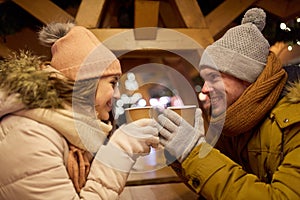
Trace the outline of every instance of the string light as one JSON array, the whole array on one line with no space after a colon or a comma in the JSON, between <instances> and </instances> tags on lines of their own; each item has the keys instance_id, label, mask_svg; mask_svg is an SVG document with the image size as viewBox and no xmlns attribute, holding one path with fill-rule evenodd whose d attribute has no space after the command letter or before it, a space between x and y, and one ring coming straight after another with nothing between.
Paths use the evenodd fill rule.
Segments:
<instances>
[{"instance_id":1,"label":"string light","mask_svg":"<svg viewBox=\"0 0 300 200\"><path fill-rule=\"evenodd\" d=\"M285 30L287 26L286 25L285 23L280 23L280 29Z\"/></svg>"},{"instance_id":2,"label":"string light","mask_svg":"<svg viewBox=\"0 0 300 200\"><path fill-rule=\"evenodd\" d=\"M285 42L287 45L288 51L292 51L293 49L293 45L300 45L300 17L297 17L293 19L286 22L281 22L279 25L280 29L282 30L280 33L280 35L281 41Z\"/></svg>"}]
</instances>

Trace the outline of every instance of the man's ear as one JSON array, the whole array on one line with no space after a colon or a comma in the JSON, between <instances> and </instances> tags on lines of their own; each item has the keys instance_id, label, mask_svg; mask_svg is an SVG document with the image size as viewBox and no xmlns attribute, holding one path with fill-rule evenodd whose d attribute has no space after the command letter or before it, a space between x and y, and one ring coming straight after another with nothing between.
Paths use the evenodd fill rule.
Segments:
<instances>
[{"instance_id":1,"label":"man's ear","mask_svg":"<svg viewBox=\"0 0 300 200\"><path fill-rule=\"evenodd\" d=\"M244 81L243 79L242 83L246 88L251 85L251 83L247 81Z\"/></svg>"}]
</instances>

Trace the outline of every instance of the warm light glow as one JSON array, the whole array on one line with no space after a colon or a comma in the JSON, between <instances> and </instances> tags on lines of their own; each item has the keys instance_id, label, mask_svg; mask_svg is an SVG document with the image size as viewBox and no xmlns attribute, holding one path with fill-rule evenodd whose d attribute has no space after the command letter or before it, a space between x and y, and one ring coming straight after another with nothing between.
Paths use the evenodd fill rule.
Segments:
<instances>
[{"instance_id":1,"label":"warm light glow","mask_svg":"<svg viewBox=\"0 0 300 200\"><path fill-rule=\"evenodd\" d=\"M293 49L291 45L288 46L288 51L292 51L292 49Z\"/></svg>"},{"instance_id":2,"label":"warm light glow","mask_svg":"<svg viewBox=\"0 0 300 200\"><path fill-rule=\"evenodd\" d=\"M127 79L133 81L135 80L135 76L134 73L130 72L127 74Z\"/></svg>"},{"instance_id":3,"label":"warm light glow","mask_svg":"<svg viewBox=\"0 0 300 200\"><path fill-rule=\"evenodd\" d=\"M124 94L122 94L120 100L122 100L124 104L129 104L130 103L130 99L128 95Z\"/></svg>"},{"instance_id":4,"label":"warm light glow","mask_svg":"<svg viewBox=\"0 0 300 200\"><path fill-rule=\"evenodd\" d=\"M159 104L159 103L158 99L154 98L151 98L149 101L150 105L153 106L158 106Z\"/></svg>"},{"instance_id":5,"label":"warm light glow","mask_svg":"<svg viewBox=\"0 0 300 200\"><path fill-rule=\"evenodd\" d=\"M200 85L196 85L195 87L195 91L198 92L200 92L202 88Z\"/></svg>"},{"instance_id":6,"label":"warm light glow","mask_svg":"<svg viewBox=\"0 0 300 200\"><path fill-rule=\"evenodd\" d=\"M122 107L124 104L123 100L122 99L118 99L116 103L116 104L118 107Z\"/></svg>"},{"instance_id":7,"label":"warm light glow","mask_svg":"<svg viewBox=\"0 0 300 200\"><path fill-rule=\"evenodd\" d=\"M170 101L170 97L166 96L163 96L159 98L159 100L160 104L165 105L167 105Z\"/></svg>"},{"instance_id":8,"label":"warm light glow","mask_svg":"<svg viewBox=\"0 0 300 200\"><path fill-rule=\"evenodd\" d=\"M296 18L296 20L299 24L300 22L300 17Z\"/></svg>"},{"instance_id":9,"label":"warm light glow","mask_svg":"<svg viewBox=\"0 0 300 200\"><path fill-rule=\"evenodd\" d=\"M284 30L287 28L286 24L285 23L281 23L280 26L281 29Z\"/></svg>"},{"instance_id":10,"label":"warm light glow","mask_svg":"<svg viewBox=\"0 0 300 200\"><path fill-rule=\"evenodd\" d=\"M147 103L145 99L140 99L137 104L139 107L143 107L146 106Z\"/></svg>"},{"instance_id":11,"label":"warm light glow","mask_svg":"<svg viewBox=\"0 0 300 200\"><path fill-rule=\"evenodd\" d=\"M142 94L140 93L135 93L131 96L130 101L130 103L133 104L137 102L138 101L140 101L138 100L142 98Z\"/></svg>"}]
</instances>

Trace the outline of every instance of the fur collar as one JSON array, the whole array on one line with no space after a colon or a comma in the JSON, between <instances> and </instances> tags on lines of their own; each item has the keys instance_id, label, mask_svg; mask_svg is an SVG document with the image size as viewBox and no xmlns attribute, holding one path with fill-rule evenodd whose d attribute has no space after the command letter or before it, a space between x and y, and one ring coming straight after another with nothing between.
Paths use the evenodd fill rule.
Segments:
<instances>
[{"instance_id":1,"label":"fur collar","mask_svg":"<svg viewBox=\"0 0 300 200\"><path fill-rule=\"evenodd\" d=\"M294 103L299 103L300 101L300 80L295 81L297 82L289 82L286 86L285 88L286 96L289 102Z\"/></svg>"},{"instance_id":2,"label":"fur collar","mask_svg":"<svg viewBox=\"0 0 300 200\"><path fill-rule=\"evenodd\" d=\"M2 97L8 97L12 95L12 94L16 94L21 102L25 105L26 108L63 108L63 106L66 102L66 93L72 94L73 83L68 80L59 78L56 72L47 70L44 70L44 66L42 63L41 58L34 55L30 52L20 51L19 53L15 53L10 57L4 60L0 60L0 89L3 93Z\"/></svg>"}]
</instances>

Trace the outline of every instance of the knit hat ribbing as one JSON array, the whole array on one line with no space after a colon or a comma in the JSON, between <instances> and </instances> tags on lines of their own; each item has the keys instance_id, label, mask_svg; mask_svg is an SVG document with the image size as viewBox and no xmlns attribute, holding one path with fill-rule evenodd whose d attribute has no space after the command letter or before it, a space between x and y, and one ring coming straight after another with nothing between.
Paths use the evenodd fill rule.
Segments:
<instances>
[{"instance_id":1,"label":"knit hat ribbing","mask_svg":"<svg viewBox=\"0 0 300 200\"><path fill-rule=\"evenodd\" d=\"M230 29L224 34L224 36L206 48L203 54L199 65L200 69L205 66L215 68L220 71L231 75L237 78L251 83L255 81L262 71L266 64L270 46L268 42L264 37L261 32L265 25L266 14L262 9L256 8L252 8L246 12L242 21L242 25L237 26Z\"/></svg>"},{"instance_id":2,"label":"knit hat ribbing","mask_svg":"<svg viewBox=\"0 0 300 200\"><path fill-rule=\"evenodd\" d=\"M110 75L119 75L122 73L119 61L113 53L98 40L94 34L84 27L80 26L76 26L69 23L64 24L60 23L55 23L48 25L41 30L39 34L39 38L42 43L46 45L52 45L51 50L52 53L51 66L58 70L68 78L72 80L81 80Z\"/></svg>"}]
</instances>

